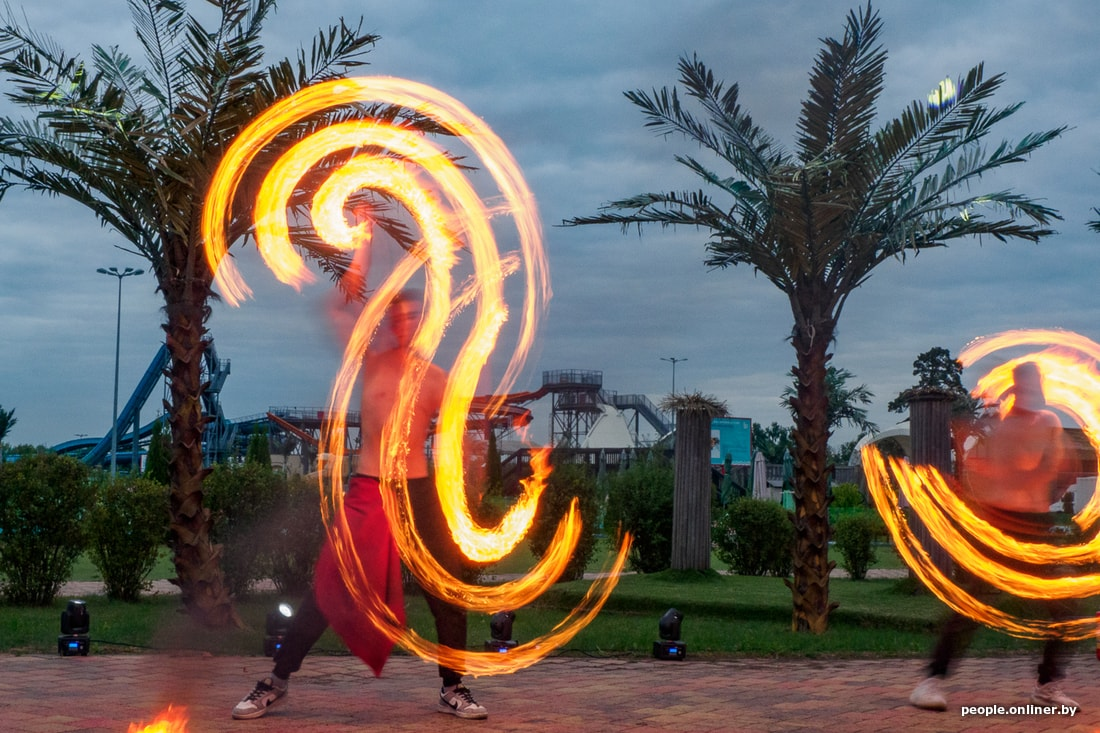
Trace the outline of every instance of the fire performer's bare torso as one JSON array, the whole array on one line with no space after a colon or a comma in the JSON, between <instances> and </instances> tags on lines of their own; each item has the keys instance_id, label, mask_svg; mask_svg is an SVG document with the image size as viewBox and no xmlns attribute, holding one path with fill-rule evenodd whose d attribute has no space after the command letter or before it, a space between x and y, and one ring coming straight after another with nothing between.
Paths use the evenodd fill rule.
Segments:
<instances>
[{"instance_id":1,"label":"fire performer's bare torso","mask_svg":"<svg viewBox=\"0 0 1100 733\"><path fill-rule=\"evenodd\" d=\"M1015 403L1005 416L996 421L981 441L981 450L965 456L962 467L964 477L978 502L1006 511L1040 514L1050 511L1051 504L1058 500L1065 491L1066 484L1058 480L1065 467L1066 451L1061 423L1056 414L1047 408L1038 371L1032 363L1026 363L1014 369L1014 385Z\"/></svg>"},{"instance_id":2,"label":"fire performer's bare torso","mask_svg":"<svg viewBox=\"0 0 1100 733\"><path fill-rule=\"evenodd\" d=\"M429 474L425 446L432 426L432 422L440 407L446 382L446 373L436 365L425 362L412 354L408 346L419 319L419 305L406 301L400 301L390 308L391 329L398 343L395 348L379 353L371 353L365 358L361 388L361 442L356 469L357 473L379 477L382 469L382 441L385 425L397 401L402 377L415 358L426 371L412 411L405 471L406 478L423 478Z\"/></svg>"}]
</instances>

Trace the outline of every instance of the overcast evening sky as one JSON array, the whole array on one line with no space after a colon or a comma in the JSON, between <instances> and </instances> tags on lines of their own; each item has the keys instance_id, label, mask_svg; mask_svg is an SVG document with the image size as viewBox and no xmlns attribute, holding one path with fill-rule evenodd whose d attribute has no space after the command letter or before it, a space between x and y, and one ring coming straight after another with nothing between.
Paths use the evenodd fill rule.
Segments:
<instances>
[{"instance_id":1,"label":"overcast evening sky","mask_svg":"<svg viewBox=\"0 0 1100 733\"><path fill-rule=\"evenodd\" d=\"M716 0L557 0L553 2L284 0L264 35L270 61L293 53L342 16L381 36L363 73L398 76L426 83L457 97L489 124L511 149L538 200L554 292L539 344L517 389L537 389L543 369L602 369L605 388L659 399L671 389L673 357L677 391L698 390L727 401L731 414L763 423L791 423L779 400L795 355L788 341L791 313L783 294L746 267L712 271L703 266L705 232L654 229L624 235L615 227L561 228L562 219L592 213L609 200L647 191L695 186L672 157L695 149L677 139L654 136L622 92L672 85L679 56L696 54L725 81L740 84L742 104L771 135L793 149L797 118L820 37L841 36L850 1ZM956 354L971 338L1013 328L1066 328L1100 341L1097 283L1100 237L1086 227L1100 201L1100 57L1093 0L1030 2L1022 0L879 0L888 59L886 86L878 107L881 120L893 117L948 76L956 79L978 63L1007 78L993 103L1026 102L989 143L1067 124L1071 130L1026 161L981 182L985 190L1014 189L1059 209L1058 233L1039 244L965 241L882 267L850 298L840 321L833 363L849 370L877 396L869 416L886 430L900 419L885 404L914 382L911 364L919 353L940 345ZM96 273L96 267L147 267L140 258L116 248L126 244L75 203L12 192L0 202L0 404L19 419L5 442L53 445L81 435L101 436L109 431L118 281ZM242 266L257 295L238 309L216 303L209 325L219 356L233 364L221 401L229 419L252 415L274 406L324 406L339 357L318 317L325 284L297 293L254 266ZM24 7L32 27L51 35L69 52L89 58L92 43L136 49L126 1L49 0ZM123 281L120 403L125 401L162 341L162 304L149 274ZM549 404L536 406L536 428L546 432ZM158 410L159 389L141 416L147 421ZM841 429L833 444L856 437L852 429ZM258 258L251 247L238 253L244 262Z\"/></svg>"}]
</instances>

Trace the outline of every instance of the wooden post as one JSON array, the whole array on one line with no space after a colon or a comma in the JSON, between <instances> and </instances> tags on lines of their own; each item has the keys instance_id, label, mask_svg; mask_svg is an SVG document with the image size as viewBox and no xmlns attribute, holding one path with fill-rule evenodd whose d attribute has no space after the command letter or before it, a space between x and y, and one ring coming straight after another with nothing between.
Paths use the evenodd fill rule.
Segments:
<instances>
[{"instance_id":1,"label":"wooden post","mask_svg":"<svg viewBox=\"0 0 1100 733\"><path fill-rule=\"evenodd\" d=\"M711 542L710 523L711 495L710 466L710 415L702 412L683 410L677 413L675 463L675 478L671 567L675 570L707 570L710 566Z\"/></svg>"},{"instance_id":2,"label":"wooden post","mask_svg":"<svg viewBox=\"0 0 1100 733\"><path fill-rule=\"evenodd\" d=\"M913 464L932 466L945 476L953 474L951 454L951 421L952 405L957 398L955 392L931 388L924 388L917 390L912 390L909 395L911 460ZM934 563L948 577L952 577L953 561L948 552L934 540L928 530L914 513L908 512L907 516L910 526L921 545L925 547Z\"/></svg>"},{"instance_id":3,"label":"wooden post","mask_svg":"<svg viewBox=\"0 0 1100 733\"><path fill-rule=\"evenodd\" d=\"M711 397L696 393L692 394L671 395L661 405L662 409L675 411L677 417L675 437L673 524L671 568L675 570L706 570L710 569L711 537L710 509L712 496L710 474L711 436L710 427L712 418L726 413L726 405Z\"/></svg>"}]
</instances>

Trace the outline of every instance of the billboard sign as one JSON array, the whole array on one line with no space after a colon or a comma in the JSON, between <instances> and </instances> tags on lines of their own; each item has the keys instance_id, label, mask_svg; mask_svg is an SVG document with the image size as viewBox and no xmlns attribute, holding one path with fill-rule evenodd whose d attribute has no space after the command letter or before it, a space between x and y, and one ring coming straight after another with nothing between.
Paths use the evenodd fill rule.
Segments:
<instances>
[{"instance_id":1,"label":"billboard sign","mask_svg":"<svg viewBox=\"0 0 1100 733\"><path fill-rule=\"evenodd\" d=\"M711 419L711 436L712 440L711 461L712 465L722 465L729 454L734 465L748 465L752 464L751 427L751 418L724 417Z\"/></svg>"}]
</instances>

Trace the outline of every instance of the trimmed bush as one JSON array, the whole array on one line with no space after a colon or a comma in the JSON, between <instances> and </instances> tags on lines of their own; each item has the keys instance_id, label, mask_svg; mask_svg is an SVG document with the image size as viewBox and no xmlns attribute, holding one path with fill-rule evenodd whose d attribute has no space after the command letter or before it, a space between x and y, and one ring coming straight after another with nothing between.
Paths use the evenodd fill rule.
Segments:
<instances>
[{"instance_id":1,"label":"trimmed bush","mask_svg":"<svg viewBox=\"0 0 1100 733\"><path fill-rule=\"evenodd\" d=\"M840 508L853 507L864 507L866 503L862 492L855 483L846 482L838 484L832 487L832 497L831 506Z\"/></svg>"},{"instance_id":2,"label":"trimmed bush","mask_svg":"<svg viewBox=\"0 0 1100 733\"><path fill-rule=\"evenodd\" d=\"M133 477L118 477L99 486L95 503L89 515L87 529L92 561L104 580L106 593L109 598L130 602L139 600L141 592L149 589L151 584L147 579L156 562L160 548L164 547L169 523L169 488L163 484L145 478Z\"/></svg>"},{"instance_id":3,"label":"trimmed bush","mask_svg":"<svg viewBox=\"0 0 1100 733\"><path fill-rule=\"evenodd\" d=\"M881 520L873 511L863 511L863 512L840 518L832 529L836 548L841 552L843 560L842 566L850 575L853 580L861 580L865 578L869 567L878 560L874 548L874 541L885 532Z\"/></svg>"},{"instance_id":4,"label":"trimmed bush","mask_svg":"<svg viewBox=\"0 0 1100 733\"><path fill-rule=\"evenodd\" d=\"M310 587L315 564L325 539L325 529L320 510L320 494L317 480L291 475L287 480L282 502L276 511L274 522L275 537L260 567L267 567L270 578L281 593L291 596L303 596Z\"/></svg>"},{"instance_id":5,"label":"trimmed bush","mask_svg":"<svg viewBox=\"0 0 1100 733\"><path fill-rule=\"evenodd\" d=\"M866 511L867 503L863 493L855 483L841 483L831 487L831 497L828 512L830 525L834 527L841 518L862 514Z\"/></svg>"},{"instance_id":6,"label":"trimmed bush","mask_svg":"<svg viewBox=\"0 0 1100 733\"><path fill-rule=\"evenodd\" d=\"M0 465L0 591L12 604L45 606L51 603L62 585L69 578L73 563L86 547L84 522L95 498L95 487L88 479L88 468L76 459L50 454L26 455L15 462Z\"/></svg>"},{"instance_id":7,"label":"trimmed bush","mask_svg":"<svg viewBox=\"0 0 1100 733\"><path fill-rule=\"evenodd\" d=\"M213 539L222 545L221 566L228 586L233 594L246 594L255 582L269 573L265 561L282 543L277 529L279 512L286 500L287 486L285 478L268 467L247 463L239 466L219 465L204 479L205 501L213 515Z\"/></svg>"},{"instance_id":8,"label":"trimmed bush","mask_svg":"<svg viewBox=\"0 0 1100 733\"><path fill-rule=\"evenodd\" d=\"M606 526L619 528L634 535L629 561L632 570L643 573L651 573L669 569L671 564L673 520L674 469L669 460L655 450L626 469L609 474L609 494Z\"/></svg>"},{"instance_id":9,"label":"trimmed bush","mask_svg":"<svg viewBox=\"0 0 1100 733\"><path fill-rule=\"evenodd\" d=\"M737 574L753 576L771 575L784 577L790 574L793 567L793 553L795 538L794 527L783 508L775 502L747 497L742 497L734 500L715 522L712 537L718 558Z\"/></svg>"},{"instance_id":10,"label":"trimmed bush","mask_svg":"<svg viewBox=\"0 0 1100 733\"><path fill-rule=\"evenodd\" d=\"M565 514L575 496L578 500L582 524L580 536L575 551L558 582L563 582L582 578L586 567L596 547L597 502L596 497L596 480L584 464L555 462L545 488L541 496L532 527L528 534L528 543L533 556L541 559L548 549L561 519Z\"/></svg>"}]
</instances>

